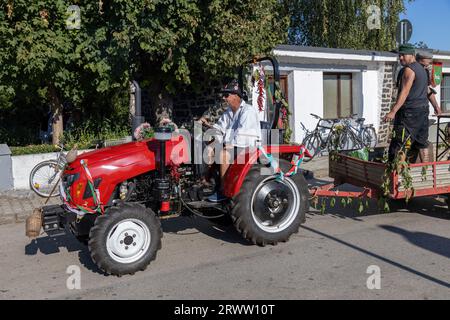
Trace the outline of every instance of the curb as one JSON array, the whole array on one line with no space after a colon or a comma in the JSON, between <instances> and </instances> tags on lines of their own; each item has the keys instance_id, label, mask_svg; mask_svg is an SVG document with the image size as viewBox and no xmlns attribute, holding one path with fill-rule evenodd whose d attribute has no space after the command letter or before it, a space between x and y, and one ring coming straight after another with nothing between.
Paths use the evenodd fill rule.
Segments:
<instances>
[{"instance_id":1,"label":"curb","mask_svg":"<svg viewBox=\"0 0 450 320\"><path fill-rule=\"evenodd\" d=\"M31 214L34 208L38 208L44 205L46 198L43 198L36 195L31 191L27 190L18 190L14 191L0 192L0 225L19 223L21 223L25 221L27 217ZM61 203L59 197L53 197L49 200L48 205Z\"/></svg>"}]
</instances>

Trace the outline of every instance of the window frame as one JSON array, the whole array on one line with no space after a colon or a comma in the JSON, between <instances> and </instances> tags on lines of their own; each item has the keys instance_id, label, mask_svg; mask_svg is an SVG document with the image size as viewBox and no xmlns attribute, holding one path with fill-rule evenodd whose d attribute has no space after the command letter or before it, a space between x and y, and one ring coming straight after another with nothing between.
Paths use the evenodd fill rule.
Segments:
<instances>
[{"instance_id":1,"label":"window frame","mask_svg":"<svg viewBox=\"0 0 450 320\"><path fill-rule=\"evenodd\" d=\"M342 93L341 92L341 76L350 76L350 116L354 114L354 109L353 82L353 73L349 72L324 72L323 74L323 78L325 81L325 76L337 76L337 117L340 118L344 118L341 113L342 112L341 97ZM324 115L325 113L325 104L324 106ZM325 92L323 92L324 98L325 96Z\"/></svg>"}]
</instances>

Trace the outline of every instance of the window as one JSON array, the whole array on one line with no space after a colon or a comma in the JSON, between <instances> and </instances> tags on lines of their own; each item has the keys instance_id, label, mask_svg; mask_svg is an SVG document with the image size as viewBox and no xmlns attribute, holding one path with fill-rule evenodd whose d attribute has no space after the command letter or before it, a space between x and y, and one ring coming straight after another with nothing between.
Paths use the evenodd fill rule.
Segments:
<instances>
[{"instance_id":1,"label":"window","mask_svg":"<svg viewBox=\"0 0 450 320\"><path fill-rule=\"evenodd\" d=\"M324 73L324 111L324 117L327 119L347 117L353 114L352 80L352 73L341 73L337 74L331 73Z\"/></svg>"},{"instance_id":2,"label":"window","mask_svg":"<svg viewBox=\"0 0 450 320\"><path fill-rule=\"evenodd\" d=\"M443 80L441 84L441 107L444 112L450 112L450 74L443 74Z\"/></svg>"}]
</instances>

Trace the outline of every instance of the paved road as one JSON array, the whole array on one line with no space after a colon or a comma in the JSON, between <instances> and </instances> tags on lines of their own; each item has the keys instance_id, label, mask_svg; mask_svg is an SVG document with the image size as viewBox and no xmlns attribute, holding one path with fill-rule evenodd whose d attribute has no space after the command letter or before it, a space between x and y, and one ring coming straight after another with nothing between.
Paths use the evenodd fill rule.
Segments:
<instances>
[{"instance_id":1,"label":"paved road","mask_svg":"<svg viewBox=\"0 0 450 320\"><path fill-rule=\"evenodd\" d=\"M103 275L91 262L87 249L70 236L64 237L57 241L43 238L30 242L24 235L24 224L2 225L0 231L2 235L0 245L0 299L98 299L140 298L151 299L391 299L450 299L450 215L442 201L431 199L416 199L409 205L410 211L403 210L390 214L376 214L372 208L363 217L354 210L330 209L324 216L313 210L308 216L307 223L288 243L273 247L260 248L244 242L232 228L221 230L202 220L186 218L164 222L163 247L157 258L145 272L119 278ZM81 290L67 290L67 268L71 265L81 266ZM366 283L369 276L366 272L370 265L380 266L381 274L381 290L369 290Z\"/></svg>"}]
</instances>

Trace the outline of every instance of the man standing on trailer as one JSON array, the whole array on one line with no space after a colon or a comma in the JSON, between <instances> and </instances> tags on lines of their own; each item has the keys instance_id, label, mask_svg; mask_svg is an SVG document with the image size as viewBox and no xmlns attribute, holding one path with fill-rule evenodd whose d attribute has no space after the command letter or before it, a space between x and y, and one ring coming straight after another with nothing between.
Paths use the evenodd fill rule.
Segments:
<instances>
[{"instance_id":1,"label":"man standing on trailer","mask_svg":"<svg viewBox=\"0 0 450 320\"><path fill-rule=\"evenodd\" d=\"M428 84L428 76L423 66L416 61L415 52L415 48L409 44L404 44L399 47L399 55L400 63L404 68L399 76L399 92L397 100L390 113L387 114L384 120L389 121L394 120L394 127L393 136L389 148L389 161L393 161L398 153L406 144L408 137L411 139L411 147L412 155L417 155L419 150L428 148L429 123Z\"/></svg>"}]
</instances>

